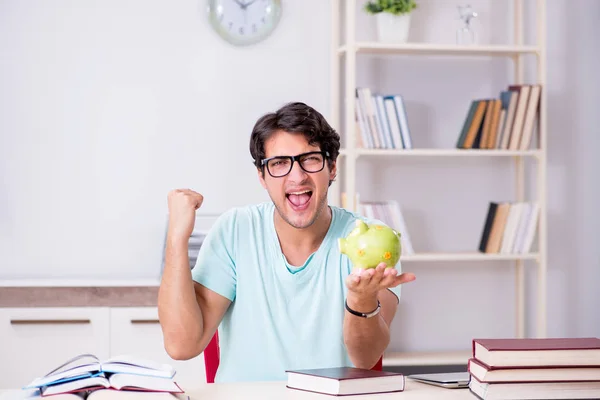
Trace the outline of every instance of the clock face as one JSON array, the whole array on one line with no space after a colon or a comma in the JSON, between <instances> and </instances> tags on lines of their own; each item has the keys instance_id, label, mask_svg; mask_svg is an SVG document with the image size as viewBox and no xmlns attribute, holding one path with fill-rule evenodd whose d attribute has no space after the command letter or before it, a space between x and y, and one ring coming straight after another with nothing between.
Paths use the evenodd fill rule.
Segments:
<instances>
[{"instance_id":1,"label":"clock face","mask_svg":"<svg viewBox=\"0 0 600 400\"><path fill-rule=\"evenodd\" d=\"M210 22L212 26L220 36L230 43L236 45L247 45L259 42L269 36L276 27L281 17L281 0L208 0L209 4L208 10Z\"/></svg>"}]
</instances>

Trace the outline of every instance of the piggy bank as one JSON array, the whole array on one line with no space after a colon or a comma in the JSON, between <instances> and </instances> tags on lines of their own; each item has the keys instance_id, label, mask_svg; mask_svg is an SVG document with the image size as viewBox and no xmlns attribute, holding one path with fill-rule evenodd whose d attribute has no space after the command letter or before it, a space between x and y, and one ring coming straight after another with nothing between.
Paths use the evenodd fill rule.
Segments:
<instances>
[{"instance_id":1,"label":"piggy bank","mask_svg":"<svg viewBox=\"0 0 600 400\"><path fill-rule=\"evenodd\" d=\"M341 253L346 255L352 262L355 268L374 268L383 261L389 267L395 267L400 258L401 252L400 233L384 225L372 224L368 224L358 218L355 228L349 233L347 237L338 239L338 242Z\"/></svg>"}]
</instances>

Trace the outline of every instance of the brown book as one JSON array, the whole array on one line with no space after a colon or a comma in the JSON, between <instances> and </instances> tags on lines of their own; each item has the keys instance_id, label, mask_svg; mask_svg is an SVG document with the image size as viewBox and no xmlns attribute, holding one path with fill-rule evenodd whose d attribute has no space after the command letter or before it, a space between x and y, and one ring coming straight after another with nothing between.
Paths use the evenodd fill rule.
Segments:
<instances>
[{"instance_id":1,"label":"brown book","mask_svg":"<svg viewBox=\"0 0 600 400\"><path fill-rule=\"evenodd\" d=\"M487 148L487 144L489 139L491 123L493 118L493 111L495 99L488 99L483 124L479 146L478 147L482 149Z\"/></svg>"},{"instance_id":2,"label":"brown book","mask_svg":"<svg viewBox=\"0 0 600 400\"><path fill-rule=\"evenodd\" d=\"M478 103L473 117L472 122L468 129L464 143L463 148L468 149L473 148L477 135L481 127L482 122L487 106L488 100L482 100Z\"/></svg>"},{"instance_id":3,"label":"brown book","mask_svg":"<svg viewBox=\"0 0 600 400\"><path fill-rule=\"evenodd\" d=\"M404 390L405 383L404 374L387 371L380 371L348 367L334 367L332 368L289 370L285 371L288 375L287 388L311 392L340 396L349 395L400 392Z\"/></svg>"},{"instance_id":4,"label":"brown book","mask_svg":"<svg viewBox=\"0 0 600 400\"><path fill-rule=\"evenodd\" d=\"M498 126L500 121L501 103L501 99L495 99L491 101L492 109L491 107L492 114L490 122L489 131L487 138L487 142L484 148L491 149L496 147L497 136Z\"/></svg>"},{"instance_id":5,"label":"brown book","mask_svg":"<svg viewBox=\"0 0 600 400\"><path fill-rule=\"evenodd\" d=\"M529 95L531 89L531 85L510 85L509 90L518 92L518 101L516 106L514 118L510 136L509 146L508 150L519 150L519 148L523 132L523 127Z\"/></svg>"},{"instance_id":6,"label":"brown book","mask_svg":"<svg viewBox=\"0 0 600 400\"><path fill-rule=\"evenodd\" d=\"M490 368L472 357L468 362L468 372L474 377L481 382L507 383L510 382L560 382L583 381L600 382L600 367L575 367L567 366L563 367L517 368L506 367L500 368Z\"/></svg>"},{"instance_id":7,"label":"brown book","mask_svg":"<svg viewBox=\"0 0 600 400\"><path fill-rule=\"evenodd\" d=\"M529 97L524 118L523 131L519 146L519 150L528 150L530 147L535 126L534 123L539 116L539 105L541 94L541 85L533 85L531 88Z\"/></svg>"},{"instance_id":8,"label":"brown book","mask_svg":"<svg viewBox=\"0 0 600 400\"><path fill-rule=\"evenodd\" d=\"M505 338L473 339L472 343L473 357L490 369L502 367L522 368L527 367L587 366L600 367L600 338L588 337L584 338Z\"/></svg>"},{"instance_id":9,"label":"brown book","mask_svg":"<svg viewBox=\"0 0 600 400\"><path fill-rule=\"evenodd\" d=\"M507 202L498 204L496 210L490 232L489 237L485 249L485 253L499 253L500 251L503 236L508 216L510 209L510 203Z\"/></svg>"}]
</instances>

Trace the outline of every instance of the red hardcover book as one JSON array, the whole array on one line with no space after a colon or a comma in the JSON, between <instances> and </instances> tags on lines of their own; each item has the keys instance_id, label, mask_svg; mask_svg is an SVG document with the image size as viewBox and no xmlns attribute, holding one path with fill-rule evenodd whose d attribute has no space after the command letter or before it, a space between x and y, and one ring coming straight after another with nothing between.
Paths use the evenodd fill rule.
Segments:
<instances>
[{"instance_id":1,"label":"red hardcover book","mask_svg":"<svg viewBox=\"0 0 600 400\"><path fill-rule=\"evenodd\" d=\"M489 369L512 367L513 368L558 367L562 366L577 367L600 367L600 338L588 337L586 338L545 338L473 339L472 343L473 357Z\"/></svg>"},{"instance_id":2,"label":"red hardcover book","mask_svg":"<svg viewBox=\"0 0 600 400\"><path fill-rule=\"evenodd\" d=\"M286 370L288 377L287 387L292 389L338 396L395 392L400 392L404 390L405 383L404 374L386 371L378 371L365 369L346 367L337 367L335 368L309 369L297 370Z\"/></svg>"}]
</instances>

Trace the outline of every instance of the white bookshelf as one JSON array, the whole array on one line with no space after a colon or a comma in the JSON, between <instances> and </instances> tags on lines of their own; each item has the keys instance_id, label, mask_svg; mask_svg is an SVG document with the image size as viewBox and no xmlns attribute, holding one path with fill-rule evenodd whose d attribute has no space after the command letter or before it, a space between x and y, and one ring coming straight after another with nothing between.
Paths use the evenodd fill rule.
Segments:
<instances>
[{"instance_id":1,"label":"white bookshelf","mask_svg":"<svg viewBox=\"0 0 600 400\"><path fill-rule=\"evenodd\" d=\"M537 46L510 46L500 45L478 46L464 46L441 44L408 43L404 44L392 44L373 42L355 42L354 46L341 45L337 50L340 55L346 53L385 54L440 55L462 56L513 56L523 54L539 54L540 50Z\"/></svg>"},{"instance_id":2,"label":"white bookshelf","mask_svg":"<svg viewBox=\"0 0 600 400\"><path fill-rule=\"evenodd\" d=\"M515 337L525 337L526 304L525 269L527 261L532 262L537 267L535 320L536 318L536 337L545 337L547 328L546 282L547 278L546 187L547 132L546 47L546 0L535 0L534 14L527 23L535 25L537 43L528 46L523 43L524 31L524 1L513 0L514 43L504 45L482 45L462 46L449 44L417 43L393 44L356 40L357 0L331 0L332 27L331 58L331 122L344 138L345 147L340 151L339 182L331 187L334 203L341 204L341 191L347 194L349 209L356 211L356 200L352 201L357 191L356 177L357 173L356 165L359 158L389 157L393 159L397 157L430 159L435 160L442 157L466 158L470 157L489 158L505 157L513 160L515 168L514 180L516 192L514 201L525 201L526 178L525 161L531 160L536 163L536 192L534 200L538 202L540 207L537 229L537 249L535 253L517 254L489 254L477 252L431 252L402 255L401 262L448 262L457 261L476 266L485 261L513 263L515 267L516 305L515 318L516 328ZM374 53L380 59L388 55L401 55L414 57L436 55L448 57L478 58L483 57L505 57L513 61L514 71L510 84L524 83L525 56L535 59L537 84L542 85L539 113L537 148L529 150L464 149L450 148L378 149L356 148L355 98L357 58ZM434 352L386 353L383 362L387 366L465 364L471 351L470 347L460 351ZM340 126L351 127L342 132Z\"/></svg>"},{"instance_id":3,"label":"white bookshelf","mask_svg":"<svg viewBox=\"0 0 600 400\"><path fill-rule=\"evenodd\" d=\"M426 261L499 261L522 260L536 260L540 257L538 253L512 254L494 254L475 252L457 252L453 253L443 252L424 252L408 255L401 255L401 262Z\"/></svg>"},{"instance_id":4,"label":"white bookshelf","mask_svg":"<svg viewBox=\"0 0 600 400\"><path fill-rule=\"evenodd\" d=\"M474 149L470 150L448 149L368 149L358 148L350 151L347 149L342 149L339 155L344 156L350 154L355 157L362 156L380 156L415 157L435 157L439 156L444 157L507 157L511 156L516 157L534 157L539 158L543 153L538 150L482 150Z\"/></svg>"}]
</instances>

